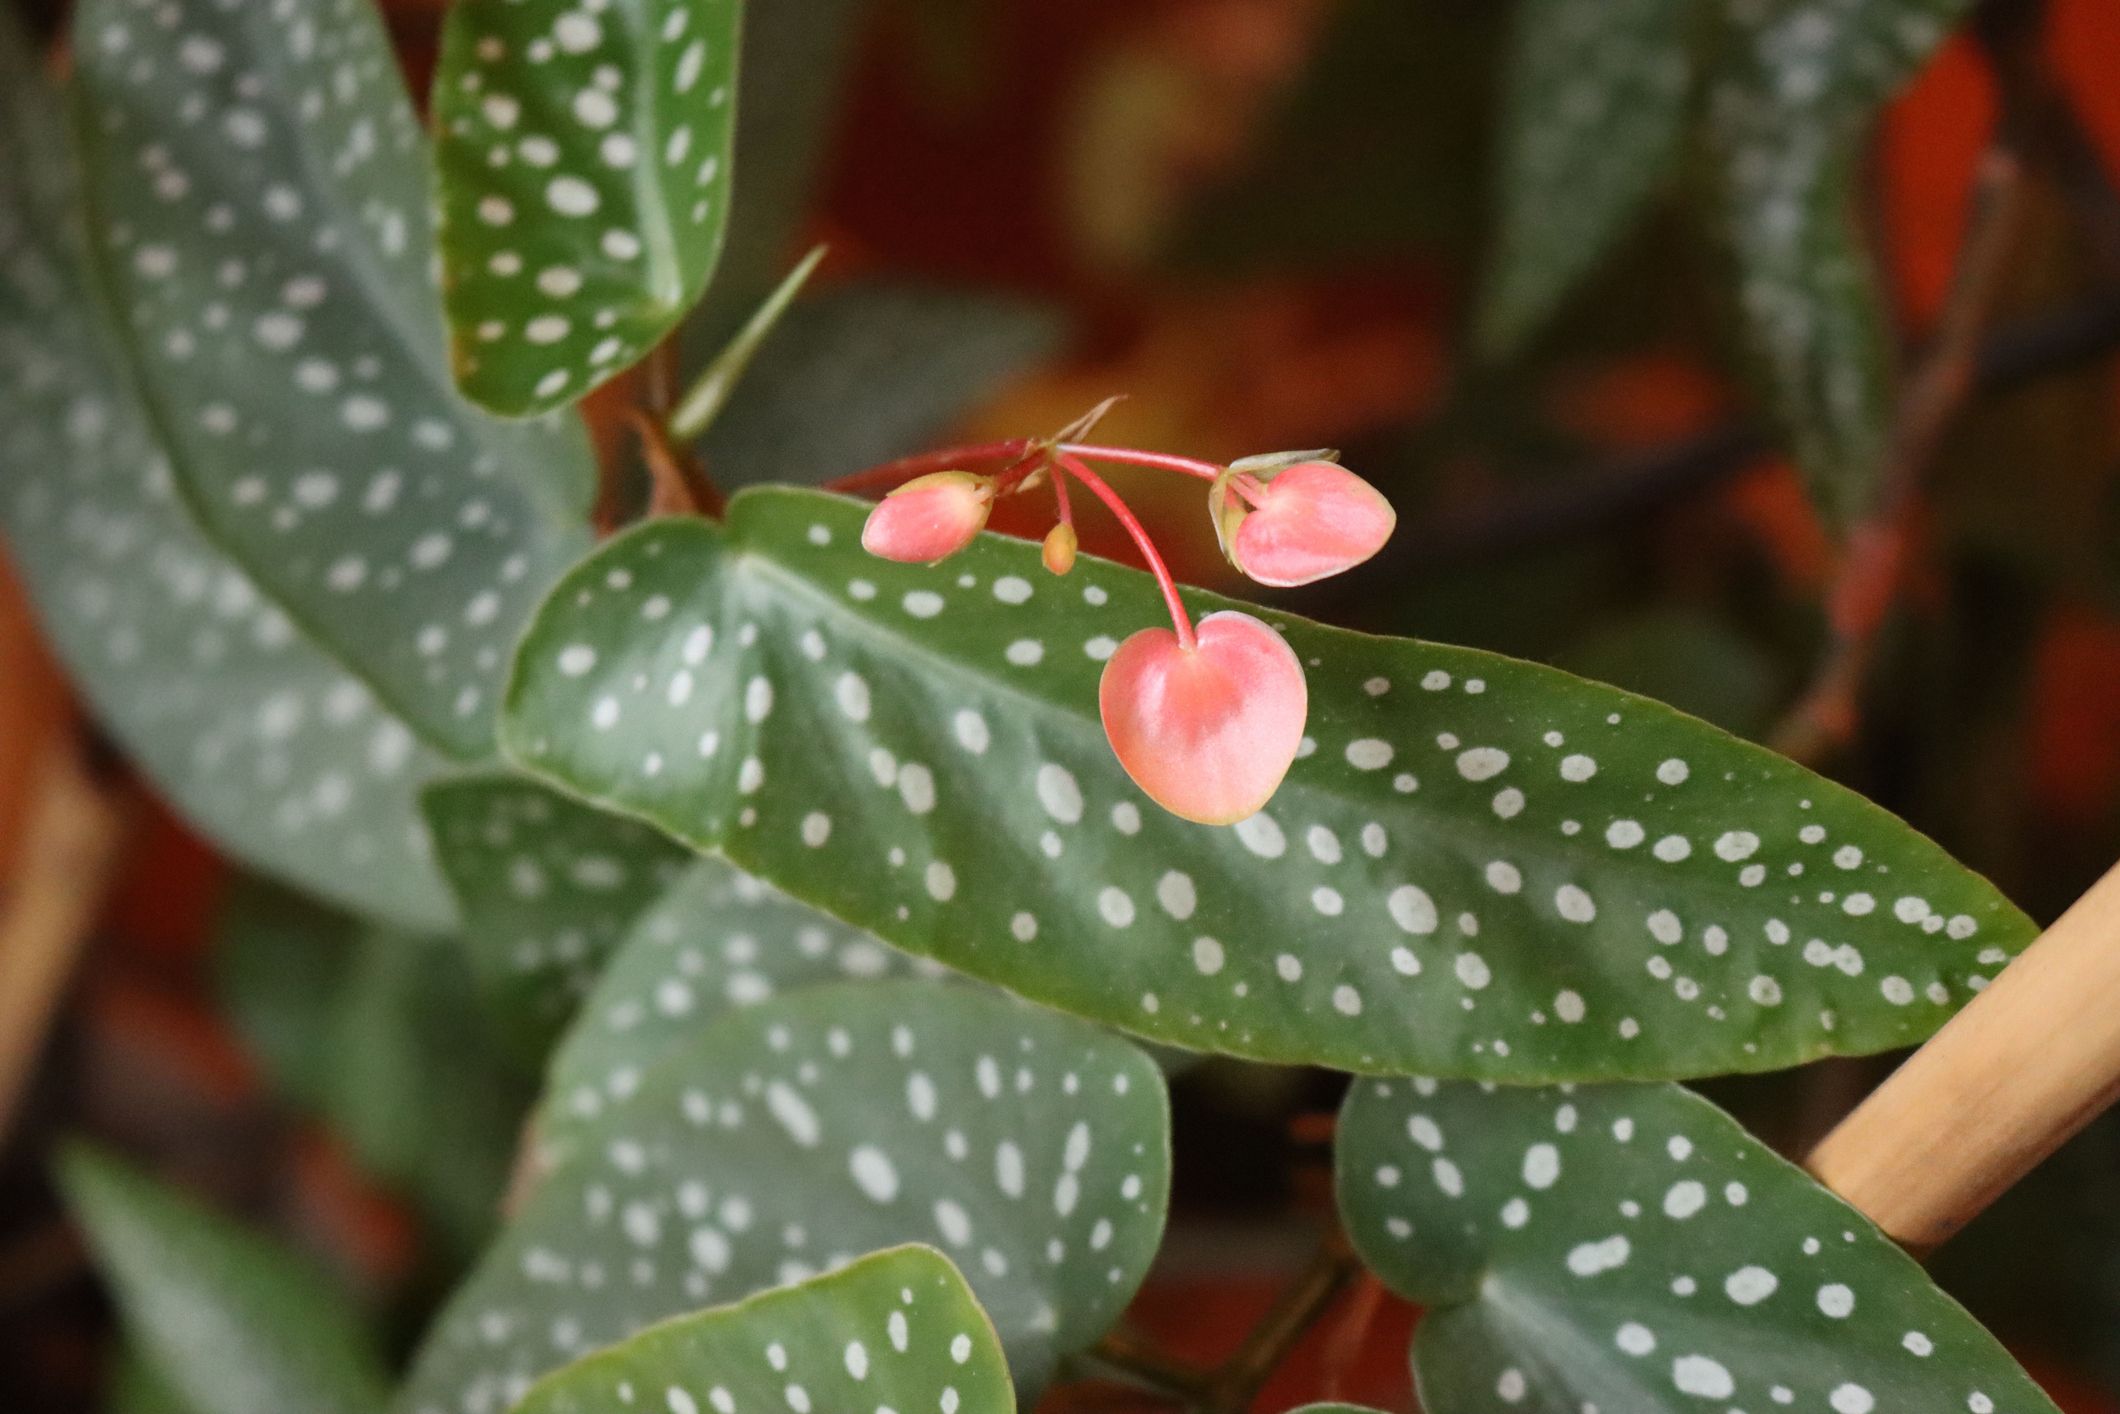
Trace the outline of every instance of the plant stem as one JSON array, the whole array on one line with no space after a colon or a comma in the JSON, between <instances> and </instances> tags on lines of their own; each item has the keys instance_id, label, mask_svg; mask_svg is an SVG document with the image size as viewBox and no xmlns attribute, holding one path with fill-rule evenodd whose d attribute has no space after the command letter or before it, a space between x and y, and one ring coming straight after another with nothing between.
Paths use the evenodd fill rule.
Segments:
<instances>
[{"instance_id":1,"label":"plant stem","mask_svg":"<svg viewBox=\"0 0 2120 1414\"><path fill-rule=\"evenodd\" d=\"M1247 1336L1240 1347L1215 1373L1205 1408L1209 1414L1244 1414L1261 1388L1289 1352L1358 1275L1361 1267L1342 1229L1334 1222L1326 1231L1309 1265L1280 1293L1272 1307Z\"/></svg>"},{"instance_id":2,"label":"plant stem","mask_svg":"<svg viewBox=\"0 0 2120 1414\"><path fill-rule=\"evenodd\" d=\"M1076 456L1063 450L1054 454L1055 463L1082 483L1108 507L1139 548L1164 597L1181 648L1189 652L1197 645L1194 630L1169 570L1139 521L1114 490Z\"/></svg>"},{"instance_id":3,"label":"plant stem","mask_svg":"<svg viewBox=\"0 0 2120 1414\"><path fill-rule=\"evenodd\" d=\"M1140 1334L1122 1325L1114 1328L1089 1352L1087 1357L1141 1386L1190 1405L1198 1404L1205 1399L1214 1374L1168 1356Z\"/></svg>"},{"instance_id":4,"label":"plant stem","mask_svg":"<svg viewBox=\"0 0 2120 1414\"><path fill-rule=\"evenodd\" d=\"M1177 455L1126 448L1063 442L1055 450L1086 458L1153 469L1171 471L1211 481L1220 476L1225 468L1210 463Z\"/></svg>"},{"instance_id":5,"label":"plant stem","mask_svg":"<svg viewBox=\"0 0 2120 1414\"><path fill-rule=\"evenodd\" d=\"M892 486L918 476L941 471L968 469L983 463L1018 459L1037 445L1034 438L1017 438L998 442L946 448L895 459L825 483L823 490L850 493Z\"/></svg>"}]
</instances>

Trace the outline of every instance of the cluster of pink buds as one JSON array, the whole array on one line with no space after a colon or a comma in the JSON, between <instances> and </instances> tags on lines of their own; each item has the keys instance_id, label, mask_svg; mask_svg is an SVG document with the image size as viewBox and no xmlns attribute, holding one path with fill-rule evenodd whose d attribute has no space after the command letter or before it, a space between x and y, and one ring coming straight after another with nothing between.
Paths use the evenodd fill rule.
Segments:
<instances>
[{"instance_id":1,"label":"cluster of pink buds","mask_svg":"<svg viewBox=\"0 0 2120 1414\"><path fill-rule=\"evenodd\" d=\"M1289 453L1243 459L1225 466L1167 454L1079 442L1103 408L1054 437L947 449L877 468L846 485L898 482L869 516L862 543L870 553L895 561L931 564L963 549L981 532L997 499L1052 485L1058 520L1044 539L1043 562L1057 576L1070 572L1078 545L1068 493L1070 479L1104 502L1137 545L1163 594L1173 627L1140 629L1105 663L1099 694L1103 725L1117 758L1138 787L1172 814L1205 824L1230 825L1258 811L1276 790L1299 751L1307 714L1307 687L1301 663L1276 631L1248 613L1211 613L1194 626L1160 553L1124 501L1091 466L1092 461L1147 467L1207 480L1208 508L1223 552L1238 570L1258 583L1284 588L1311 583L1359 565L1380 550L1396 525L1393 508L1372 486L1337 464L1330 452Z\"/></svg>"}]
</instances>

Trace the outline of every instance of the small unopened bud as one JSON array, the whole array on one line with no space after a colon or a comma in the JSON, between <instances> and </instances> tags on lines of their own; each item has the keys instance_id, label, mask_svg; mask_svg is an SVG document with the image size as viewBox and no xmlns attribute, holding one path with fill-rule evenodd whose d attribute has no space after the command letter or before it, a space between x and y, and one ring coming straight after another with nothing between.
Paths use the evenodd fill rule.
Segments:
<instances>
[{"instance_id":1,"label":"small unopened bud","mask_svg":"<svg viewBox=\"0 0 2120 1414\"><path fill-rule=\"evenodd\" d=\"M1210 507L1225 554L1242 573L1260 584L1292 588L1341 573L1369 559L1383 546L1395 527L1395 510L1373 486L1332 461L1311 460L1253 472L1240 463L1218 480L1210 496Z\"/></svg>"},{"instance_id":2,"label":"small unopened bud","mask_svg":"<svg viewBox=\"0 0 2120 1414\"><path fill-rule=\"evenodd\" d=\"M906 563L933 563L967 547L986 524L995 490L992 478L963 471L944 471L916 477L892 491L872 511L863 530L862 547L881 558Z\"/></svg>"},{"instance_id":3,"label":"small unopened bud","mask_svg":"<svg viewBox=\"0 0 2120 1414\"><path fill-rule=\"evenodd\" d=\"M1065 576L1073 568L1079 545L1078 537L1072 525L1063 523L1054 525L1044 538L1042 553L1044 565L1054 575Z\"/></svg>"}]
</instances>

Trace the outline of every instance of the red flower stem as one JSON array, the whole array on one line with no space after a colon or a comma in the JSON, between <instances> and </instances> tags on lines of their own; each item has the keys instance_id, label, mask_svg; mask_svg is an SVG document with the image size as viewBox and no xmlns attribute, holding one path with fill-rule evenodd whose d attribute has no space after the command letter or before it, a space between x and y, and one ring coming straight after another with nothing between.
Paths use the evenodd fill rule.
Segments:
<instances>
[{"instance_id":1,"label":"red flower stem","mask_svg":"<svg viewBox=\"0 0 2120 1414\"><path fill-rule=\"evenodd\" d=\"M1072 511L1066 476L1055 473L1052 479L1057 508L1057 513L1060 524L1073 527Z\"/></svg>"},{"instance_id":2,"label":"red flower stem","mask_svg":"<svg viewBox=\"0 0 2120 1414\"><path fill-rule=\"evenodd\" d=\"M1194 630L1169 570L1144 529L1127 505L1107 483L1076 456L1062 449L1054 454L1057 465L1076 478L1108 507L1139 548L1165 599L1181 648L1190 652L1197 645Z\"/></svg>"},{"instance_id":3,"label":"red flower stem","mask_svg":"<svg viewBox=\"0 0 2120 1414\"><path fill-rule=\"evenodd\" d=\"M1079 457L1175 472L1211 481L1220 476L1226 468L1194 459L1176 455L1126 448L1062 442L1056 450Z\"/></svg>"},{"instance_id":4,"label":"red flower stem","mask_svg":"<svg viewBox=\"0 0 2120 1414\"><path fill-rule=\"evenodd\" d=\"M852 492L891 486L918 476L946 470L969 469L969 465L1018 458L1037 445L1035 439L1017 438L1000 442L948 448L913 455L877 465L827 483L823 489L842 492Z\"/></svg>"}]
</instances>

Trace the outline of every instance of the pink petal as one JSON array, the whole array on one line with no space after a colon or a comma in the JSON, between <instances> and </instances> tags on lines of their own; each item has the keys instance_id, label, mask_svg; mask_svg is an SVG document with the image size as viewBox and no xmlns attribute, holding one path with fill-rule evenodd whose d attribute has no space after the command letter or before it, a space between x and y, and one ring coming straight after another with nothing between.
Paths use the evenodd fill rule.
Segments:
<instances>
[{"instance_id":1,"label":"pink petal","mask_svg":"<svg viewBox=\"0 0 2120 1414\"><path fill-rule=\"evenodd\" d=\"M1185 651L1171 629L1146 629L1129 637L1106 664L1100 683L1100 708L1107 735L1122 766L1142 790L1170 813L1204 824L1229 825L1256 813L1271 798L1296 756L1307 715L1307 686L1299 660L1278 633L1251 615L1228 610L1207 616L1197 626L1197 647Z\"/></svg>"},{"instance_id":2,"label":"pink petal","mask_svg":"<svg viewBox=\"0 0 2120 1414\"><path fill-rule=\"evenodd\" d=\"M1397 519L1391 504L1366 481L1332 462L1312 461L1289 467L1264 484L1258 506L1246 512L1230 541L1231 558L1246 576L1268 586L1289 587L1311 583L1354 567L1373 556L1389 538Z\"/></svg>"},{"instance_id":3,"label":"pink petal","mask_svg":"<svg viewBox=\"0 0 2120 1414\"><path fill-rule=\"evenodd\" d=\"M895 489L873 509L865 525L861 542L866 550L884 559L909 563L932 563L960 551L973 540L986 523L993 495L991 479L960 471L947 471L918 477Z\"/></svg>"}]
</instances>

